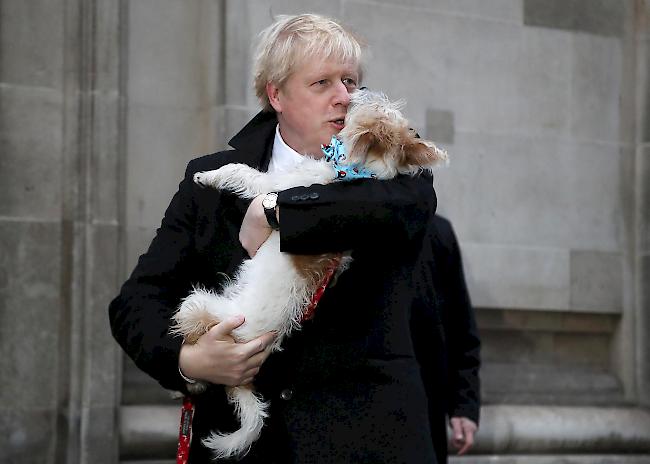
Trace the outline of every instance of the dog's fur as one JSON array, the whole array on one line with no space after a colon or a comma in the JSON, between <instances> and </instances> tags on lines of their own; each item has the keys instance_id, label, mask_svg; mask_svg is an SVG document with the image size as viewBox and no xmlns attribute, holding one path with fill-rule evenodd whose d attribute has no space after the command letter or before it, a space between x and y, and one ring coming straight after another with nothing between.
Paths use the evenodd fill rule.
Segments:
<instances>
[{"instance_id":1,"label":"dog's fur","mask_svg":"<svg viewBox=\"0 0 650 464\"><path fill-rule=\"evenodd\" d=\"M277 336L269 349L278 351L285 336L299 327L303 313L324 276L326 269L338 255L296 256L279 252L279 232L273 232L254 257L243 262L236 275L220 293L197 288L184 300L174 317L172 333L182 335L187 343L193 343L213 325L231 316L244 315L245 323L233 331L234 338L240 342L248 341L270 331L276 332ZM446 161L448 156L431 142L417 137L400 111L401 104L390 102L383 94L359 90L352 95L345 122L345 126L338 136L346 148L348 164L358 163L370 169L378 179L388 179L400 174L416 175L420 171ZM243 198L251 199L261 194L301 186L330 183L337 177L332 165L324 160L306 157L293 171L275 174L263 173L243 164L230 164L213 171L195 173L195 183L234 192ZM261 432L268 406L253 390L251 385L227 388L229 401L234 405L242 427L231 434L215 433L203 440L204 445L213 450L216 458L245 455ZM201 384L194 384L194 391L201 390Z\"/></svg>"}]
</instances>

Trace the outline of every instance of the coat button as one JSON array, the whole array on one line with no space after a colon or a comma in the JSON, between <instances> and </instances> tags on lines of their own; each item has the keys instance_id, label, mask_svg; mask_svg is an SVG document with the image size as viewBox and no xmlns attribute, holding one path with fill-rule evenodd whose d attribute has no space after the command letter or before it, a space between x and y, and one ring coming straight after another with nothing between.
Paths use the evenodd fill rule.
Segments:
<instances>
[{"instance_id":1,"label":"coat button","mask_svg":"<svg viewBox=\"0 0 650 464\"><path fill-rule=\"evenodd\" d=\"M293 391L290 389L283 389L280 394L280 398L286 401L290 400L293 396Z\"/></svg>"}]
</instances>

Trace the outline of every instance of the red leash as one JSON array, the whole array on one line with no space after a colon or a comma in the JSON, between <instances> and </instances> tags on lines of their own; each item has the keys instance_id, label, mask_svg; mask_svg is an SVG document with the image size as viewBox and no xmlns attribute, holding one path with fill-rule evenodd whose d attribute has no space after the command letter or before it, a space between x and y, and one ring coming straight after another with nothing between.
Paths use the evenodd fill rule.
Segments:
<instances>
[{"instance_id":1,"label":"red leash","mask_svg":"<svg viewBox=\"0 0 650 464\"><path fill-rule=\"evenodd\" d=\"M185 396L183 400L179 430L179 435L178 448L176 460L176 464L187 464L189 456L189 451L191 440L191 427L194 409L194 406L192 400L189 396Z\"/></svg>"},{"instance_id":2,"label":"red leash","mask_svg":"<svg viewBox=\"0 0 650 464\"><path fill-rule=\"evenodd\" d=\"M178 464L187 464L189 457L189 453L191 441L191 429L194 407L191 397L185 396L182 403L179 431L178 448L176 462ZM315 292L309 305L305 310L302 317L301 322L312 319L314 317L316 306L317 306L339 265L341 260L340 256L331 259L325 271L325 274L321 283Z\"/></svg>"},{"instance_id":3,"label":"red leash","mask_svg":"<svg viewBox=\"0 0 650 464\"><path fill-rule=\"evenodd\" d=\"M341 261L341 256L336 257L331 259L325 271L325 274L320 285L316 290L308 307L304 310L301 322L312 319L314 316L316 307L318 303L323 295L325 290L329 284Z\"/></svg>"}]
</instances>

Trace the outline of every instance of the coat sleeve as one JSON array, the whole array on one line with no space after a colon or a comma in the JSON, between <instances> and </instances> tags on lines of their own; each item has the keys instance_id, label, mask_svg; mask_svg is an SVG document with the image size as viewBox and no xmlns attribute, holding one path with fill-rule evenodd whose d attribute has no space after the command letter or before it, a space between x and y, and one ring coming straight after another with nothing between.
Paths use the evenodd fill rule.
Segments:
<instances>
[{"instance_id":1,"label":"coat sleeve","mask_svg":"<svg viewBox=\"0 0 650 464\"><path fill-rule=\"evenodd\" d=\"M446 294L443 302L442 317L447 345L449 389L447 406L449 417L467 417L478 424L480 413L480 380L479 375L480 363L480 341L474 313L464 275L461 255L459 245L451 225L447 220L437 219L439 226L440 238L445 248L445 256L441 257L444 267L444 284L446 288L441 290Z\"/></svg>"},{"instance_id":2,"label":"coat sleeve","mask_svg":"<svg viewBox=\"0 0 650 464\"><path fill-rule=\"evenodd\" d=\"M430 212L436 209L436 199L431 176L424 173L416 177L400 176L390 180L366 179L305 187L292 188L279 193L278 201L280 225L281 251L299 254L313 254L365 248L376 248L389 251L387 244L411 240L425 229Z\"/></svg>"},{"instance_id":3,"label":"coat sleeve","mask_svg":"<svg viewBox=\"0 0 650 464\"><path fill-rule=\"evenodd\" d=\"M122 287L118 296L109 305L109 316L112 332L118 342L139 368L154 378L166 389L181 390L185 388L178 371L178 360L182 339L169 335L170 319L180 301L191 289L193 252L193 234L196 212L192 197L192 170L189 164L185 176L165 213L163 220L147 252L141 256L132 274Z\"/></svg>"}]
</instances>

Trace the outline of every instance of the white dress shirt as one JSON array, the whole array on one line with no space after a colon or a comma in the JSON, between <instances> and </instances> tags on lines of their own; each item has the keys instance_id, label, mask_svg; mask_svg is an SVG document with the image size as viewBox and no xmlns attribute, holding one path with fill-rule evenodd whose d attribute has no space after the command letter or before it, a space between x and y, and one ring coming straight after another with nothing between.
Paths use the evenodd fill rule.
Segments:
<instances>
[{"instance_id":1,"label":"white dress shirt","mask_svg":"<svg viewBox=\"0 0 650 464\"><path fill-rule=\"evenodd\" d=\"M284 172L290 170L298 164L303 158L303 156L287 145L281 136L279 129L279 124L276 127L271 159L269 163L268 170L269 173L278 172Z\"/></svg>"}]
</instances>

